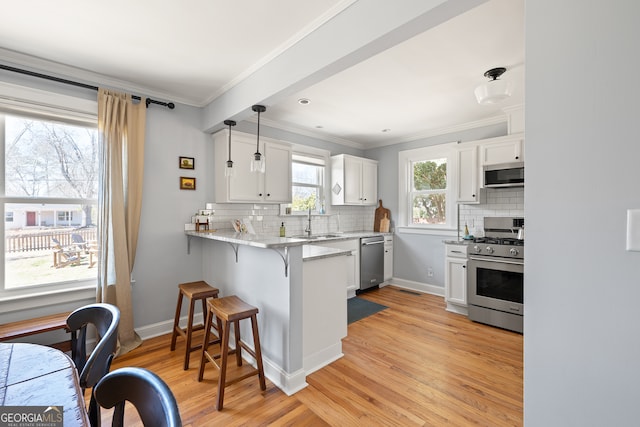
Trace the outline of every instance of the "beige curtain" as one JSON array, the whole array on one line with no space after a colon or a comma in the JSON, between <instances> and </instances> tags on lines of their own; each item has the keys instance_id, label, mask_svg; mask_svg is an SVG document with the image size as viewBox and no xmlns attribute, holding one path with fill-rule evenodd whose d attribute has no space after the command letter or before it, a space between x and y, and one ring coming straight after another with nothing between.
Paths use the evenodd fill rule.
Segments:
<instances>
[{"instance_id":1,"label":"beige curtain","mask_svg":"<svg viewBox=\"0 0 640 427\"><path fill-rule=\"evenodd\" d=\"M134 330L133 312L130 283L131 273L134 265L141 211L146 111L145 98L134 105L130 95L99 88L98 97L98 124L100 139L100 189L98 212L98 225L100 241L100 258L98 280L97 301L114 304L120 309L121 315L118 334L119 338L119 347L118 354L124 354L140 345L141 340Z\"/></svg>"}]
</instances>

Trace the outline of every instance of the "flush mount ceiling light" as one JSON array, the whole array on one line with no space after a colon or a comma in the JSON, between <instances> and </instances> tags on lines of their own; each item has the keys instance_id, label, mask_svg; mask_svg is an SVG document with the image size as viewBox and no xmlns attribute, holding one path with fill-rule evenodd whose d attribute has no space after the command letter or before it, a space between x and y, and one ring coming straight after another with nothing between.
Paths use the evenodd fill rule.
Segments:
<instances>
[{"instance_id":1,"label":"flush mount ceiling light","mask_svg":"<svg viewBox=\"0 0 640 427\"><path fill-rule=\"evenodd\" d=\"M229 130L228 153L228 159L226 163L225 174L226 177L231 177L234 175L233 162L231 159L231 127L236 125L236 122L232 120L225 120L224 123L225 125L229 126Z\"/></svg>"},{"instance_id":2,"label":"flush mount ceiling light","mask_svg":"<svg viewBox=\"0 0 640 427\"><path fill-rule=\"evenodd\" d=\"M251 172L264 173L265 171L265 162L264 155L261 154L259 150L259 143L260 121L260 114L265 111L266 111L266 107L262 105L253 105L252 108L253 111L258 113L257 131L256 142L256 151L253 156L250 164Z\"/></svg>"},{"instance_id":3,"label":"flush mount ceiling light","mask_svg":"<svg viewBox=\"0 0 640 427\"><path fill-rule=\"evenodd\" d=\"M506 70L506 68L500 67L488 70L483 75L491 80L479 86L475 90L475 95L479 104L485 105L488 104L494 104L504 100L511 96L512 87L511 82L498 79Z\"/></svg>"}]
</instances>

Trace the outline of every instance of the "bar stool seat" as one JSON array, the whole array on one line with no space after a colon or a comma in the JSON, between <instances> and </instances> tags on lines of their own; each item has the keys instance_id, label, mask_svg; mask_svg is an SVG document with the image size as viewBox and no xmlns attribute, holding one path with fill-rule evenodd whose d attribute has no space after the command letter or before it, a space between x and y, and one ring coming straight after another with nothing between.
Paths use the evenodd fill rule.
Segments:
<instances>
[{"instance_id":1,"label":"bar stool seat","mask_svg":"<svg viewBox=\"0 0 640 427\"><path fill-rule=\"evenodd\" d=\"M203 281L193 282L183 283L178 285L179 291L174 322L171 343L171 351L174 351L176 347L176 340L178 335L182 337L186 340L184 365L183 369L188 371L191 352L199 349L203 346L200 344L192 346L192 332L204 329L204 324L194 325L193 322L196 300L200 300L202 304L203 322L206 317L207 310L205 301L209 298L217 298L220 290ZM179 324L183 298L187 298L189 301L188 318L186 328L182 328ZM212 342L218 342L218 337Z\"/></svg>"},{"instance_id":2,"label":"bar stool seat","mask_svg":"<svg viewBox=\"0 0 640 427\"><path fill-rule=\"evenodd\" d=\"M258 309L246 303L236 295L216 299L212 299L207 302L208 310L202 349L198 381L202 381L206 362L210 361L219 368L218 390L216 400L216 407L218 411L222 410L223 404L225 387L255 375L258 375L261 390L266 390L266 385L263 367L257 320ZM226 372L228 355L235 353L237 366L242 366L242 349L249 353L256 361L257 368L253 369L230 380L226 380ZM214 355L208 351L211 330L214 316L216 317L217 329L221 333L220 354ZM244 319L251 319L254 347L254 351L241 339L240 334L239 322ZM234 324L235 340L235 350L229 350L230 328L232 323ZM220 358L220 365L215 361Z\"/></svg>"}]
</instances>

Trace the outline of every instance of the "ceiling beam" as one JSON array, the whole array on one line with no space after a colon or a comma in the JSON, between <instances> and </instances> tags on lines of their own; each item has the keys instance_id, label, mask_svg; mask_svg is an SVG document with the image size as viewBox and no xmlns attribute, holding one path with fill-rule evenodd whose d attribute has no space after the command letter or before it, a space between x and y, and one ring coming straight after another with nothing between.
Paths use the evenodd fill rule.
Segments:
<instances>
[{"instance_id":1,"label":"ceiling beam","mask_svg":"<svg viewBox=\"0 0 640 427\"><path fill-rule=\"evenodd\" d=\"M404 0L400 2L391 2L387 0L358 0L350 6L251 75L215 99L202 110L202 127L205 132L212 133L224 127L223 120L230 119L240 121L252 116L251 106L255 104L272 105L288 96L325 79L481 4L488 0Z\"/></svg>"}]
</instances>

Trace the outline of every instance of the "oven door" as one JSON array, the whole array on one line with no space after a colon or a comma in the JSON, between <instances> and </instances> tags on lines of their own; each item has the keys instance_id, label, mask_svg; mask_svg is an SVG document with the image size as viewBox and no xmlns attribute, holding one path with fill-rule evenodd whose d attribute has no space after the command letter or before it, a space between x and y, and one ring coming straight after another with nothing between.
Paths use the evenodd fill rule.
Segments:
<instances>
[{"instance_id":1,"label":"oven door","mask_svg":"<svg viewBox=\"0 0 640 427\"><path fill-rule=\"evenodd\" d=\"M519 260L471 257L468 263L467 292L468 303L476 306L483 307L519 315L524 315L523 294L523 262Z\"/></svg>"}]
</instances>

